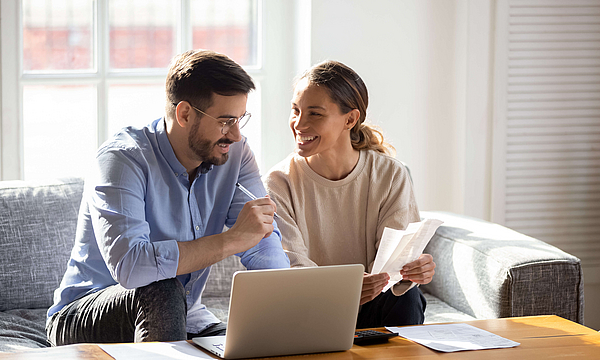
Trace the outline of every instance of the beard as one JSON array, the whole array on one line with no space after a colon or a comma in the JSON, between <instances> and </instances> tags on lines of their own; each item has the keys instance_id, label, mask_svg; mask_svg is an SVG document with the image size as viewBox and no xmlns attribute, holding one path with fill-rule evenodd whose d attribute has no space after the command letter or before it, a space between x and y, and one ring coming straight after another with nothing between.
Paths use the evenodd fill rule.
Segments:
<instances>
[{"instance_id":1,"label":"beard","mask_svg":"<svg viewBox=\"0 0 600 360\"><path fill-rule=\"evenodd\" d=\"M222 138L213 143L209 140L202 137L198 131L201 120L197 120L192 126L191 132L188 137L188 145L198 160L212 164L216 166L223 165L228 159L228 153L222 154L219 156L213 156L213 149L220 144L231 144L234 142L226 138Z\"/></svg>"}]
</instances>

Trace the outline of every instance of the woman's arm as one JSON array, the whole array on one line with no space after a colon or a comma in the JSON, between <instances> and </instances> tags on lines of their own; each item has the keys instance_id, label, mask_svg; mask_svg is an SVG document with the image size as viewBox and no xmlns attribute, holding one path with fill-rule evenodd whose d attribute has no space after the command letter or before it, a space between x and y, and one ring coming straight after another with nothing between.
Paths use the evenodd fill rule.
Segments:
<instances>
[{"instance_id":1,"label":"woman's arm","mask_svg":"<svg viewBox=\"0 0 600 360\"><path fill-rule=\"evenodd\" d=\"M385 227L389 227L395 229L406 229L409 223L421 221L412 186L412 181L406 168L402 165L398 163L398 170L394 175L393 179L390 183L389 194L385 203L381 206L381 210L377 230L377 246L378 248ZM394 295L399 296L405 293L417 284L426 284L430 282L435 272L435 264L431 255L427 254L422 254L419 259L405 265L400 273L404 279L391 288Z\"/></svg>"},{"instance_id":2,"label":"woman's arm","mask_svg":"<svg viewBox=\"0 0 600 360\"><path fill-rule=\"evenodd\" d=\"M294 208L290 186L288 179L284 174L275 171L266 175L263 180L265 187L271 198L277 205L277 213L279 217L275 220L280 230L282 237L282 243L284 251L288 256L292 267L314 267L319 266L309 258L309 250L296 220L296 213L297 209Z\"/></svg>"}]
</instances>

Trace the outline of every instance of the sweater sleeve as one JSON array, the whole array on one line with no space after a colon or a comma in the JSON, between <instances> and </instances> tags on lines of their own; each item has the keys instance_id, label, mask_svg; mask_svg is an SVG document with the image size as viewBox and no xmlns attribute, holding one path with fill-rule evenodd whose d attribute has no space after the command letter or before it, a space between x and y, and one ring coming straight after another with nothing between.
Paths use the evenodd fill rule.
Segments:
<instances>
[{"instance_id":1,"label":"sweater sleeve","mask_svg":"<svg viewBox=\"0 0 600 360\"><path fill-rule=\"evenodd\" d=\"M289 259L292 267L314 267L319 266L309 258L309 252L304 240L301 232L296 222L296 210L293 202L289 180L282 172L273 171L264 176L263 182L270 197L277 204L277 213L279 216L276 221L282 236L282 242L283 248Z\"/></svg>"},{"instance_id":2,"label":"sweater sleeve","mask_svg":"<svg viewBox=\"0 0 600 360\"><path fill-rule=\"evenodd\" d=\"M377 247L378 249L385 227L389 227L395 229L406 229L409 223L421 221L416 201L414 196L412 184L408 171L403 165L399 164L398 171L394 175L393 179L390 183L389 194L386 201L382 204L377 229ZM392 293L397 296L401 296L418 284L403 279L391 288Z\"/></svg>"}]
</instances>

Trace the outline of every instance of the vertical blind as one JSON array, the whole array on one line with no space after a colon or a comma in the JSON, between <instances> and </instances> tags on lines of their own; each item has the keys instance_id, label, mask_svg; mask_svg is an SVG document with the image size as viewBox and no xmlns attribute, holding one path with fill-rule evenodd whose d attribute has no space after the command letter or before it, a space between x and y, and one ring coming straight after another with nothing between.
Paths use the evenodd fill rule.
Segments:
<instances>
[{"instance_id":1,"label":"vertical blind","mask_svg":"<svg viewBox=\"0 0 600 360\"><path fill-rule=\"evenodd\" d=\"M572 0L566 1L544 0L501 1L498 5L497 41L504 42L496 45L496 67L502 67L496 70L496 91L503 91L496 99L495 126L498 131L494 136L495 148L494 162L501 161L503 169L494 173L501 178L495 185L500 195L495 200L496 215L494 220L501 220L507 226L552 244L580 258L584 267L600 267L600 0Z\"/></svg>"}]
</instances>

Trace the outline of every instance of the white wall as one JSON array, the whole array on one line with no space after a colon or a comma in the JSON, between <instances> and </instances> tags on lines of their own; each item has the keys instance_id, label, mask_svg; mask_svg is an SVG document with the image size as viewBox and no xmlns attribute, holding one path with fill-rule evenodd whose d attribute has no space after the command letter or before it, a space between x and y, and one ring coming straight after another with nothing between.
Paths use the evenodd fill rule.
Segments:
<instances>
[{"instance_id":1,"label":"white wall","mask_svg":"<svg viewBox=\"0 0 600 360\"><path fill-rule=\"evenodd\" d=\"M18 118L19 109L13 105L18 103L18 94L10 84L17 84L18 70L18 53L13 52L6 54L2 53L1 74L0 80L2 92L0 93L2 105L0 113L0 179L19 179L21 158L17 154L5 150L17 143L21 133L20 125L15 123L14 119ZM2 31L0 35L0 43L3 49L4 47L16 48L17 36L17 23L13 14L16 14L16 3L8 1L2 1L0 4L0 22L2 25Z\"/></svg>"},{"instance_id":2,"label":"white wall","mask_svg":"<svg viewBox=\"0 0 600 360\"><path fill-rule=\"evenodd\" d=\"M292 94L291 85L295 73L294 66L294 48L292 39L296 36L297 32L294 27L294 3L286 1L272 0L264 0L266 8L263 21L267 30L263 33L264 45L264 75L262 93L262 156L259 162L263 174L284 158L293 150L294 145L288 125L289 103Z\"/></svg>"},{"instance_id":3,"label":"white wall","mask_svg":"<svg viewBox=\"0 0 600 360\"><path fill-rule=\"evenodd\" d=\"M397 150L396 157L410 165L416 188L416 196L421 210L444 210L464 213L465 135L465 110L467 39L467 0L423 1L359 0L312 0L311 60L313 64L326 59L335 59L347 64L359 73L369 89L370 99L368 119L383 128L385 137Z\"/></svg>"}]
</instances>

